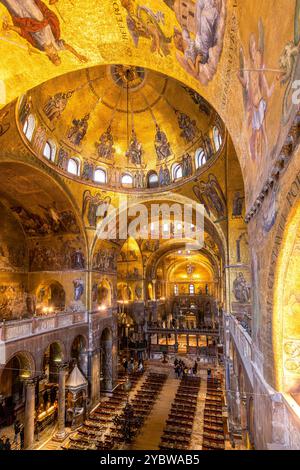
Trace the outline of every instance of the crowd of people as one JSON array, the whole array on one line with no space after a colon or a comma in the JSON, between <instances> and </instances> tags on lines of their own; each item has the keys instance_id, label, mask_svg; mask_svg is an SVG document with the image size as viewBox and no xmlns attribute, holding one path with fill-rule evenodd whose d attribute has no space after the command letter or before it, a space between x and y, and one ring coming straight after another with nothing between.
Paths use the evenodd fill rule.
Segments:
<instances>
[{"instance_id":1,"label":"crowd of people","mask_svg":"<svg viewBox=\"0 0 300 470\"><path fill-rule=\"evenodd\" d=\"M144 364L142 359L141 358L139 359L137 365L135 362L133 357L130 357L132 358L128 361L125 357L123 361L123 366L125 374L131 374L135 372L143 373L144 371Z\"/></svg>"},{"instance_id":2,"label":"crowd of people","mask_svg":"<svg viewBox=\"0 0 300 470\"><path fill-rule=\"evenodd\" d=\"M177 378L179 379L183 378L187 376L196 376L198 371L198 364L196 360L193 366L194 367L188 367L184 361L180 359L175 358L174 363L174 371Z\"/></svg>"}]
</instances>

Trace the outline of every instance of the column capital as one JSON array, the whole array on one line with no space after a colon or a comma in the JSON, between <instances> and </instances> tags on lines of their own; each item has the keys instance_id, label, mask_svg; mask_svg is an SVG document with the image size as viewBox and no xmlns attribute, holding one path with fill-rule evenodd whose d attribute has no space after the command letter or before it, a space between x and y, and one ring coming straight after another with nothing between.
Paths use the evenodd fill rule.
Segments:
<instances>
[{"instance_id":1,"label":"column capital","mask_svg":"<svg viewBox=\"0 0 300 470\"><path fill-rule=\"evenodd\" d=\"M29 377L25 379L24 378L24 383L26 387L29 386L35 386L40 379L40 377L39 376L35 376L33 377Z\"/></svg>"},{"instance_id":2,"label":"column capital","mask_svg":"<svg viewBox=\"0 0 300 470\"><path fill-rule=\"evenodd\" d=\"M62 362L64 363L59 363L57 364L57 368L59 372L67 371L69 368L69 362Z\"/></svg>"}]
</instances>

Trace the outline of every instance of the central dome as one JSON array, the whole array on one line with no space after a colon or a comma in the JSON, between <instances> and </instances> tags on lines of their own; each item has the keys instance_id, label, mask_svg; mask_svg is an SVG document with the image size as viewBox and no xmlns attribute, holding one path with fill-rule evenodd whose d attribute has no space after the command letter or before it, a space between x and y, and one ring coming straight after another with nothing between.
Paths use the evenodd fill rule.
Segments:
<instances>
[{"instance_id":1,"label":"central dome","mask_svg":"<svg viewBox=\"0 0 300 470\"><path fill-rule=\"evenodd\" d=\"M139 89L144 84L146 75L146 70L142 67L128 66L122 65L112 65L110 68L111 75L115 83L120 87L126 89L128 88L131 91Z\"/></svg>"},{"instance_id":2,"label":"central dome","mask_svg":"<svg viewBox=\"0 0 300 470\"><path fill-rule=\"evenodd\" d=\"M221 145L216 147L213 134L214 127L218 130L219 135L223 135L224 127L219 117L207 102L196 92L177 81L159 73L139 67L118 64L84 69L58 77L32 90L20 103L20 115L21 125L24 133L24 114L29 107L34 117L35 128L31 144L39 154L49 157L60 169L68 171L68 160L77 159L71 166L71 173L78 177L109 185L141 188L149 186L148 177L152 175L152 184L158 186L166 186L181 181L186 177L190 177L218 153ZM93 176L98 167L106 174L97 181ZM43 140L55 151L54 157L51 149L44 155Z\"/></svg>"}]
</instances>

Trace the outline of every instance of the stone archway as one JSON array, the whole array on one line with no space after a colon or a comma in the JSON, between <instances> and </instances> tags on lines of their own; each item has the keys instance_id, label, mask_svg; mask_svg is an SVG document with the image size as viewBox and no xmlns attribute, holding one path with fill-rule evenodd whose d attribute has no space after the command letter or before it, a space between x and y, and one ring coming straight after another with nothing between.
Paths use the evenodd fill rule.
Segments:
<instances>
[{"instance_id":1,"label":"stone archway","mask_svg":"<svg viewBox=\"0 0 300 470\"><path fill-rule=\"evenodd\" d=\"M72 343L71 350L71 357L77 364L82 373L86 376L87 376L88 370L87 358L88 358L86 351L87 342L85 337L81 335L77 335L74 339Z\"/></svg>"},{"instance_id":2,"label":"stone archway","mask_svg":"<svg viewBox=\"0 0 300 470\"><path fill-rule=\"evenodd\" d=\"M275 277L273 331L273 340L276 377L276 386L279 391L283 392L290 393L297 402L300 403L300 300L300 201L290 215L286 225L277 266Z\"/></svg>"}]
</instances>

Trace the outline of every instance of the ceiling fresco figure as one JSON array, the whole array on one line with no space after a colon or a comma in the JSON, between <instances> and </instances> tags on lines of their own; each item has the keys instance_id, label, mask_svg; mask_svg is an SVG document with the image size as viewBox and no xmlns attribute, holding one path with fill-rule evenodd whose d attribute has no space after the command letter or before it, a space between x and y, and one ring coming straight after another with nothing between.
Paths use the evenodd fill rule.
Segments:
<instances>
[{"instance_id":1,"label":"ceiling fresco figure","mask_svg":"<svg viewBox=\"0 0 300 470\"><path fill-rule=\"evenodd\" d=\"M226 21L226 0L198 0L195 2L183 2L180 0L175 1L173 7L170 2L166 2L174 11L178 21L183 30L174 27L174 43L177 50L177 58L180 63L187 72L199 80L203 85L207 85L216 73L217 68L223 48L223 43ZM194 18L194 21L187 20L186 17Z\"/></svg>"},{"instance_id":2,"label":"ceiling fresco figure","mask_svg":"<svg viewBox=\"0 0 300 470\"><path fill-rule=\"evenodd\" d=\"M61 59L59 55L59 51L67 50L75 56L80 62L87 62L87 58L79 53L70 45L61 38L60 23L56 14L46 6L44 2L40 0L1 0L1 3L6 7L10 14L13 24L9 23L5 17L3 20L3 29L7 31L14 31L27 41L33 48L45 53L51 62L58 67L61 63Z\"/></svg>"},{"instance_id":3,"label":"ceiling fresco figure","mask_svg":"<svg viewBox=\"0 0 300 470\"><path fill-rule=\"evenodd\" d=\"M151 39L152 42L151 47L151 52L157 52L162 56L166 56L170 54L170 47L171 39L164 34L160 24L164 24L164 15L159 11L155 14L150 8L138 5L135 0L121 0L121 4L128 11L127 21L127 25L133 39L135 45L137 48L140 37Z\"/></svg>"},{"instance_id":4,"label":"ceiling fresco figure","mask_svg":"<svg viewBox=\"0 0 300 470\"><path fill-rule=\"evenodd\" d=\"M294 40L287 43L280 58L279 63L282 72L280 77L281 85L286 87L283 103L283 112L282 119L283 125L286 125L290 119L294 106L292 102L292 95L294 91L293 84L295 80L299 77L300 71L300 0L297 0L295 8L294 29Z\"/></svg>"}]
</instances>

